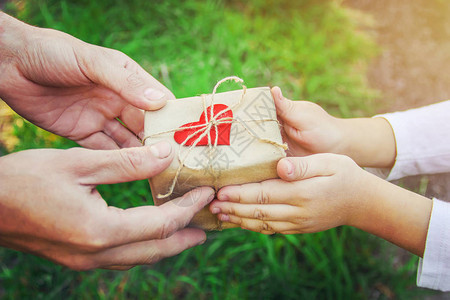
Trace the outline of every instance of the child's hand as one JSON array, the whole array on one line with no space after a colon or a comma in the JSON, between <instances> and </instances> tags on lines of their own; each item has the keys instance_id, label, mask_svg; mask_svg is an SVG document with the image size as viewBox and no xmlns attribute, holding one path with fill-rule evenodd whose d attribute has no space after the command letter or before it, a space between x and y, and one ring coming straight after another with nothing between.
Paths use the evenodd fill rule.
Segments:
<instances>
[{"instance_id":1,"label":"child's hand","mask_svg":"<svg viewBox=\"0 0 450 300\"><path fill-rule=\"evenodd\" d=\"M317 104L306 101L292 101L283 97L280 88L274 87L272 91L279 121L283 126L282 136L289 147L288 155L293 156L302 156L319 153L329 153L342 154L351 157L359 166L387 168L392 167L395 159L396 149L394 135L388 122L382 118L360 118L342 119L331 116Z\"/></svg>"},{"instance_id":2,"label":"child's hand","mask_svg":"<svg viewBox=\"0 0 450 300\"><path fill-rule=\"evenodd\" d=\"M282 134L289 147L289 152L290 156L303 156L311 154L326 152L333 153L341 153L343 137L342 120L335 118L330 115L318 105L312 102L304 101L292 101L283 97L280 87L275 87L271 89L273 95L278 117L283 126Z\"/></svg>"},{"instance_id":3,"label":"child's hand","mask_svg":"<svg viewBox=\"0 0 450 300\"><path fill-rule=\"evenodd\" d=\"M361 169L349 157L333 154L318 154L304 157L284 158L278 164L277 171L281 179L268 180L263 182L224 187L218 192L217 199L210 206L211 212L217 214L220 220L237 224L243 228L267 234L278 233L288 234L317 232L342 225L350 225L376 235L394 243L418 255L423 254L432 203L429 199L401 188L377 177Z\"/></svg>"},{"instance_id":4,"label":"child's hand","mask_svg":"<svg viewBox=\"0 0 450 300\"><path fill-rule=\"evenodd\" d=\"M364 184L365 172L349 158L345 156L330 154L320 154L299 158L290 158L282 159L278 165L278 174L282 179L267 180L261 183L254 183L237 186L229 186L221 189L218 194L218 199L223 201L215 201L210 207L211 211L218 214L218 219L239 225L243 228L267 234L278 233L288 234L318 232L334 227L351 223L354 208L358 206L360 199L364 198L366 191Z\"/></svg>"}]
</instances>

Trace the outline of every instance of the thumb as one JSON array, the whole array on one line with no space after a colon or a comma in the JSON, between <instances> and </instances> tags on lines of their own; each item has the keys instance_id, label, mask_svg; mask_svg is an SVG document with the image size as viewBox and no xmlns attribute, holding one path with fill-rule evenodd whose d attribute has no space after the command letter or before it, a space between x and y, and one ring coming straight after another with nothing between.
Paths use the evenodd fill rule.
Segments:
<instances>
[{"instance_id":1,"label":"thumb","mask_svg":"<svg viewBox=\"0 0 450 300\"><path fill-rule=\"evenodd\" d=\"M276 86L271 89L272 94L277 112L278 117L283 121L288 123L294 121L297 114L296 112L295 114L296 107L293 101L285 98L282 94L282 93L280 88Z\"/></svg>"},{"instance_id":2,"label":"thumb","mask_svg":"<svg viewBox=\"0 0 450 300\"><path fill-rule=\"evenodd\" d=\"M96 83L102 85L118 94L126 101L134 106L144 110L156 110L164 106L168 99L175 99L175 96L167 88L148 73L138 64L133 60L122 52L101 47L93 46L97 50L91 52L89 60L90 64L83 64L87 70L87 76Z\"/></svg>"},{"instance_id":3,"label":"thumb","mask_svg":"<svg viewBox=\"0 0 450 300\"><path fill-rule=\"evenodd\" d=\"M335 172L333 167L336 159L334 154L318 154L314 155L300 157L294 157L284 158L279 161L277 167L277 172L281 179L288 181L294 181L306 179L321 176L329 176L334 174Z\"/></svg>"},{"instance_id":4,"label":"thumb","mask_svg":"<svg viewBox=\"0 0 450 300\"><path fill-rule=\"evenodd\" d=\"M97 185L100 184L110 184L147 179L160 173L168 167L173 159L174 154L171 145L167 142L161 142L154 145L116 150L84 150L90 151L89 155L84 155L79 157L77 165L78 174L82 177L83 184Z\"/></svg>"}]
</instances>

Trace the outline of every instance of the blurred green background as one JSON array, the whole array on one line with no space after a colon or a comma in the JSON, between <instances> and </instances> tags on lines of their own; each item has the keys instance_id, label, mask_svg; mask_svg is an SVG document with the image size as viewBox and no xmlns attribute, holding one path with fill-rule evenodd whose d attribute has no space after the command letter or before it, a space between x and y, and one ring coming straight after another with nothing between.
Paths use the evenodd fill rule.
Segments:
<instances>
[{"instance_id":1,"label":"blurred green background","mask_svg":"<svg viewBox=\"0 0 450 300\"><path fill-rule=\"evenodd\" d=\"M293 99L308 99L318 103L335 116L350 117L372 115L379 106L376 101L377 92L369 88L366 79L366 67L378 50L374 41L360 29L361 25L370 26L370 19L343 6L337 1L288 0L215 1L185 0L156 1L140 0L132 1L82 0L74 1L14 1L6 7L7 12L33 25L58 29L90 43L121 50L134 59L180 98L210 92L215 83L225 76L236 75L244 79L248 87L280 85L286 97ZM126 272L104 271L75 272L36 257L5 249L0 249L0 298L9 299L176 299L392 299L422 299L427 291L415 287L417 258L373 236L352 228L343 227L316 234L267 236L238 229L209 233L205 244L151 266L141 266ZM46 147L69 148L77 145L37 128L13 115L11 133L18 138L10 151ZM152 202L147 181L101 187L100 191L109 204L121 207L146 205Z\"/></svg>"}]
</instances>

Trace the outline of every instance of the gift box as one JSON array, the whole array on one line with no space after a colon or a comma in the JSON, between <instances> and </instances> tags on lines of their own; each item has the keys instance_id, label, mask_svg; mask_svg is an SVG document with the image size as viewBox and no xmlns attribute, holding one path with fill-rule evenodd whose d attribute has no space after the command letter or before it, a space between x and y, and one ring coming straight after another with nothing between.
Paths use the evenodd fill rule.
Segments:
<instances>
[{"instance_id":1,"label":"gift box","mask_svg":"<svg viewBox=\"0 0 450 300\"><path fill-rule=\"evenodd\" d=\"M286 146L283 144L272 95L268 87L255 88L238 90L221 93L216 93L217 84L212 94L168 101L164 107L157 111L146 111L145 116L145 136L142 143L149 145L165 140L171 143L175 152L175 157L171 164L165 171L149 180L155 204L159 205L179 197L198 186L210 186L217 190L228 185L258 182L277 177L276 167L278 160L285 156ZM191 225L208 230L219 230L235 226L232 224L219 221L206 207L193 218ZM178 205L190 205L195 199L195 194L192 199L185 199L174 203Z\"/></svg>"}]
</instances>

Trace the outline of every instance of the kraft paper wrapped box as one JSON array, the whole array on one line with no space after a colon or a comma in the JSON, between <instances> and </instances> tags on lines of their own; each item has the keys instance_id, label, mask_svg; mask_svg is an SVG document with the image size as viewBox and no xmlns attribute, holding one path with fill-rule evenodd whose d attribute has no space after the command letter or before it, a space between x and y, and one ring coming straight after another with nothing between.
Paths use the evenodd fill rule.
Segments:
<instances>
[{"instance_id":1,"label":"kraft paper wrapped box","mask_svg":"<svg viewBox=\"0 0 450 300\"><path fill-rule=\"evenodd\" d=\"M210 186L217 190L224 186L254 182L277 178L276 164L285 154L286 146L283 144L272 95L268 87L244 89L215 94L215 88L213 94L174 100L170 100L161 110L145 112L145 145L149 145L165 140L171 143L176 155L168 169L149 180L155 204L159 205L176 198L199 186ZM219 230L236 226L232 224L219 221L206 207L195 216L190 225L208 230Z\"/></svg>"}]
</instances>

